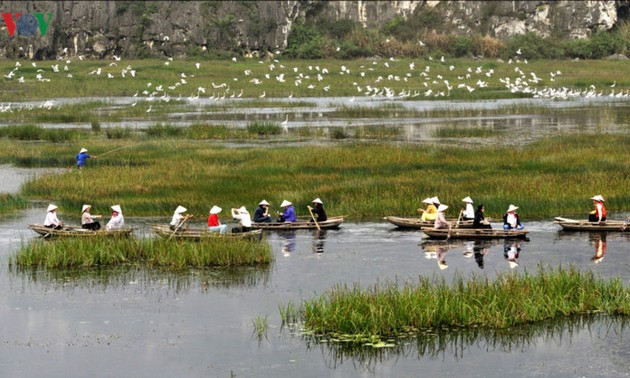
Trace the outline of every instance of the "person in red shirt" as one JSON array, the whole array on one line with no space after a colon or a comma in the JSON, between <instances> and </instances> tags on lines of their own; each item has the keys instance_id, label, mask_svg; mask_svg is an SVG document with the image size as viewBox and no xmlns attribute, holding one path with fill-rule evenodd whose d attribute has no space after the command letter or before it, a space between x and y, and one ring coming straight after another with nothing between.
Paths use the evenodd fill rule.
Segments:
<instances>
[{"instance_id":1,"label":"person in red shirt","mask_svg":"<svg viewBox=\"0 0 630 378\"><path fill-rule=\"evenodd\" d=\"M591 198L596 209L589 214L589 222L606 222L606 210L604 204L604 199L601 195L597 195Z\"/></svg>"},{"instance_id":2,"label":"person in red shirt","mask_svg":"<svg viewBox=\"0 0 630 378\"><path fill-rule=\"evenodd\" d=\"M222 225L219 220L218 215L222 210L221 208L215 205L210 211L210 214L208 218L208 230L211 232L218 232L222 234L226 233L227 225Z\"/></svg>"}]
</instances>

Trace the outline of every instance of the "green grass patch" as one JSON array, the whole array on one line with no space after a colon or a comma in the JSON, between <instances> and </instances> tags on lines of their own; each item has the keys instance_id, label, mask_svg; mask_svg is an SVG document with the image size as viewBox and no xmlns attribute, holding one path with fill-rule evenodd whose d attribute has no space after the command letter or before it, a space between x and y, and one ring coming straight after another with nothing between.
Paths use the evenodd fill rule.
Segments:
<instances>
[{"instance_id":1,"label":"green grass patch","mask_svg":"<svg viewBox=\"0 0 630 378\"><path fill-rule=\"evenodd\" d=\"M61 268L118 266L122 264L144 264L150 267L174 270L220 266L229 267L268 264L272 257L270 246L265 242L244 240L218 239L211 242L196 242L155 239L115 238L97 237L88 239L78 238L62 238L54 240L35 239L27 243L23 243L19 249L9 260L9 265L18 267Z\"/></svg>"},{"instance_id":2,"label":"green grass patch","mask_svg":"<svg viewBox=\"0 0 630 378\"><path fill-rule=\"evenodd\" d=\"M443 278L430 279L422 276L418 282L399 285L395 283L380 284L364 289L357 286L338 285L318 297L305 301L300 305L288 304L281 312L283 322L289 324L300 322L307 332L333 339L356 343L379 343L390 338L399 338L434 330L473 328L505 329L520 325L585 314L602 313L614 316L626 316L630 314L630 290L618 279L605 281L596 277L593 272L581 272L574 268L544 268L540 266L536 273L514 274L510 273L500 274L492 281L485 277L474 276L466 280L457 276L449 286Z\"/></svg>"}]
</instances>

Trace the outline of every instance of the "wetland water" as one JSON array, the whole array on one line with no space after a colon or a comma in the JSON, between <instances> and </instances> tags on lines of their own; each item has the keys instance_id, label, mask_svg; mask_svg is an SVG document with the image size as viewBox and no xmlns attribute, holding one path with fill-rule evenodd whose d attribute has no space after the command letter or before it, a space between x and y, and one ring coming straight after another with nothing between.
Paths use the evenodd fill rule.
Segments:
<instances>
[{"instance_id":1,"label":"wetland water","mask_svg":"<svg viewBox=\"0 0 630 378\"><path fill-rule=\"evenodd\" d=\"M267 234L267 242L273 247L274 261L268 267L227 270L193 270L176 274L133 268L67 271L18 271L9 269L7 261L21 243L37 237L26 225L44 221L45 203L32 208L0 219L0 313L3 321L0 330L0 372L5 376L83 377L87 376L286 377L359 376L372 377L453 376L504 377L510 375L525 377L617 377L630 375L630 334L625 323L605 317L545 323L494 334L472 331L456 333L424 335L398 343L395 348L350 350L309 339L280 328L279 306L291 301L297 304L338 284L366 286L385 281L414 281L418 276L443 277L449 282L454 276L475 274L493 277L499 272L535 271L540 264L554 266L571 264L605 278L618 278L630 285L630 234L611 233L603 240L601 235L586 233L565 233L549 221L525 222L531 237L519 246L501 243L425 243L419 231L398 231L387 222L344 223L341 229L318 234L312 231ZM347 103L349 99L320 99L322 110L302 109L250 110L246 112L279 122L290 112L288 127L313 126L360 126L374 123L403 128L406 141L432 141L434 127L487 127L517 143L563 132L628 132L628 103L605 105L576 101L560 106L561 102L547 101L547 106L562 108L557 114L496 116L474 115L461 118L346 120L334 117L334 107ZM13 192L36 171L0 167L0 192ZM136 237L149 237L148 224L166 219L126 218L127 223L137 227ZM248 120L246 114L229 113L212 121L243 126ZM254 320L266 316L270 325L266 337L260 340L254 336ZM187 125L204 118L201 112L170 115L170 120ZM506 259L513 249L520 250L516 266ZM79 217L61 213L60 218L69 223L77 223ZM475 102L480 109L495 107L498 102ZM386 100L355 99L359 103L379 104ZM513 102L538 107L543 101ZM477 142L478 138L461 138L456 143ZM610 214L609 219L624 219L628 214ZM456 102L443 103L444 107L465 106ZM144 126L131 120L124 125ZM445 262L447 267L441 270L437 262ZM419 101L414 107L430 106ZM605 255L599 248L605 240Z\"/></svg>"},{"instance_id":2,"label":"wetland water","mask_svg":"<svg viewBox=\"0 0 630 378\"><path fill-rule=\"evenodd\" d=\"M506 259L504 241L481 245L456 241L435 243L423 242L419 231L398 231L389 223L345 223L340 230L330 230L323 234L306 230L289 233L268 233L267 241L273 248L275 260L269 267L222 270L191 271L178 274L154 272L141 269L116 269L96 271L12 271L6 262L20 242L36 237L26 224L41 222L46 208L38 206L0 221L0 253L3 268L0 277L2 332L0 367L5 376L189 376L236 377L407 376L446 376L466 372L466 376L503 377L508 375L573 377L578 376L619 377L630 373L630 332L621 322L605 318L525 327L499 335L467 334L427 335L403 342L393 349L349 351L311 341L280 327L279 305L312 297L338 283L368 285L389 280L407 281L422 276L443 276L450 281L456 274L493 276L498 272L535 271L539 263L552 266L573 264L581 269L591 269L604 278L617 277L630 284L630 234L608 234L604 258L594 261L600 236L587 233L563 233L552 222L527 222L531 240L521 242L517 266L512 268ZM253 319L266 316L270 322L267 337L260 340L254 336ZM137 236L148 236L148 224L161 220L128 218L126 222L138 228ZM440 260L446 261L447 269L437 267ZM70 222L70 215L60 214L60 218Z\"/></svg>"}]
</instances>

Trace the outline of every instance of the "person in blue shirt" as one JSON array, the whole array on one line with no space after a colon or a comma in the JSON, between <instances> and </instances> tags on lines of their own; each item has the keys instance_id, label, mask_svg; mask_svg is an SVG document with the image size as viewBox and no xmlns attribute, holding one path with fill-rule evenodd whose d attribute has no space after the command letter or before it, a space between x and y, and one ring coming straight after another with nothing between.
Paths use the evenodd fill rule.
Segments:
<instances>
[{"instance_id":1,"label":"person in blue shirt","mask_svg":"<svg viewBox=\"0 0 630 378\"><path fill-rule=\"evenodd\" d=\"M284 212L279 216L279 221L282 222L296 222L297 220L295 211L294 207L290 201L284 200L280 206L284 208Z\"/></svg>"},{"instance_id":2,"label":"person in blue shirt","mask_svg":"<svg viewBox=\"0 0 630 378\"><path fill-rule=\"evenodd\" d=\"M78 154L76 156L77 163L77 167L80 169L84 167L88 158L93 158L87 152L89 151L83 147Z\"/></svg>"}]
</instances>

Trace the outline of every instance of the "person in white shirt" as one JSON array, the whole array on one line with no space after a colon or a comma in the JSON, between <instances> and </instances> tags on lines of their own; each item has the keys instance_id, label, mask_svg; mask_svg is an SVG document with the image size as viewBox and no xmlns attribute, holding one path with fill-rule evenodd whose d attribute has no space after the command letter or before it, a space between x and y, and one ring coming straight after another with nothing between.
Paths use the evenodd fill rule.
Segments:
<instances>
[{"instance_id":1,"label":"person in white shirt","mask_svg":"<svg viewBox=\"0 0 630 378\"><path fill-rule=\"evenodd\" d=\"M184 215L182 214L188 210L184 207L180 205L176 209L173 215L172 219L170 223L170 228L171 230L175 230L186 220L192 217L191 215Z\"/></svg>"},{"instance_id":2,"label":"person in white shirt","mask_svg":"<svg viewBox=\"0 0 630 378\"><path fill-rule=\"evenodd\" d=\"M48 208L47 209L47 214L44 222L44 226L49 228L58 229L62 229L64 224L58 218L56 212L57 206L53 204L49 204Z\"/></svg>"},{"instance_id":3,"label":"person in white shirt","mask_svg":"<svg viewBox=\"0 0 630 378\"><path fill-rule=\"evenodd\" d=\"M234 220L239 220L239 227L232 228L232 232L246 232L251 230L251 226L252 224L250 215L244 205L238 209L234 208L231 209L231 213Z\"/></svg>"},{"instance_id":4,"label":"person in white shirt","mask_svg":"<svg viewBox=\"0 0 630 378\"><path fill-rule=\"evenodd\" d=\"M112 207L111 205L112 213L112 217L108 223L107 224L105 228L107 231L116 230L122 229L124 226L124 219L120 205L113 205Z\"/></svg>"},{"instance_id":5,"label":"person in white shirt","mask_svg":"<svg viewBox=\"0 0 630 378\"><path fill-rule=\"evenodd\" d=\"M466 205L464 210L462 210L463 218L465 220L474 220L475 216L475 210L473 206L473 200L469 197L467 197L462 200Z\"/></svg>"}]
</instances>

